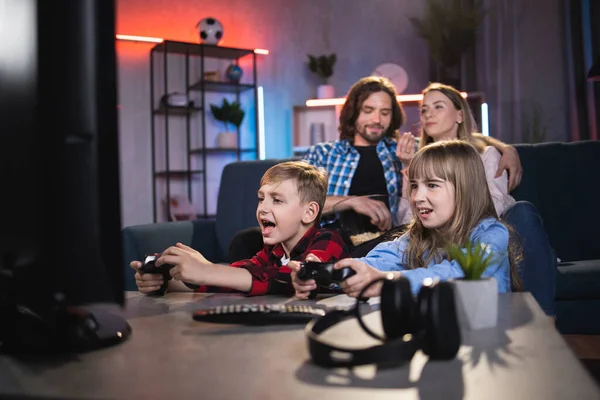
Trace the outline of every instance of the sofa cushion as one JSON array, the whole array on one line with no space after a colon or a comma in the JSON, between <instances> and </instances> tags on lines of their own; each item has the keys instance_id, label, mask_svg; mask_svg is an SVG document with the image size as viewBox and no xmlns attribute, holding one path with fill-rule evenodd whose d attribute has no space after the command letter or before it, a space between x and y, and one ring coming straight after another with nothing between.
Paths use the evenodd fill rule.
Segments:
<instances>
[{"instance_id":1,"label":"sofa cushion","mask_svg":"<svg viewBox=\"0 0 600 400\"><path fill-rule=\"evenodd\" d=\"M590 260L574 262L561 262L558 266L558 273L556 287L556 300L573 299L600 299L600 259L596 260Z\"/></svg>"},{"instance_id":2,"label":"sofa cushion","mask_svg":"<svg viewBox=\"0 0 600 400\"><path fill-rule=\"evenodd\" d=\"M564 261L572 261L600 259L600 209L597 205L600 194L600 186L596 184L600 163L600 141L581 141L570 143L555 143L523 144L516 145L523 167L523 178L520 186L511 193L517 200L527 200L534 204L542 217L550 242L560 259Z\"/></svg>"}]
</instances>

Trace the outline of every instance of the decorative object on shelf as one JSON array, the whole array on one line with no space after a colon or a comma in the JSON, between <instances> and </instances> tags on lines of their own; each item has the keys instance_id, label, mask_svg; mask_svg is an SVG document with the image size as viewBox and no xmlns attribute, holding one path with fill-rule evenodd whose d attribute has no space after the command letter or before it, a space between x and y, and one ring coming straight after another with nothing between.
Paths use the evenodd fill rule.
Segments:
<instances>
[{"instance_id":1,"label":"decorative object on shelf","mask_svg":"<svg viewBox=\"0 0 600 400\"><path fill-rule=\"evenodd\" d=\"M233 148L237 147L237 132L229 130L229 124L233 124L237 131L239 128L245 115L240 103L236 101L230 102L224 97L221 107L211 103L210 107L213 115L216 120L223 122L226 131L218 133L217 140L217 146L221 148Z\"/></svg>"},{"instance_id":2,"label":"decorative object on shelf","mask_svg":"<svg viewBox=\"0 0 600 400\"><path fill-rule=\"evenodd\" d=\"M318 75L322 82L323 83L317 87L317 98L335 98L335 93L333 85L328 84L328 80L333 74L334 66L337 60L337 55L334 53L329 55L314 56L309 54L308 57L308 67L310 71Z\"/></svg>"},{"instance_id":3,"label":"decorative object on shelf","mask_svg":"<svg viewBox=\"0 0 600 400\"><path fill-rule=\"evenodd\" d=\"M161 97L161 105L164 107L182 107L180 108L189 107L194 107L194 102L187 94L176 92L172 93L166 94Z\"/></svg>"},{"instance_id":4,"label":"decorative object on shelf","mask_svg":"<svg viewBox=\"0 0 600 400\"><path fill-rule=\"evenodd\" d=\"M239 67L235 61L226 69L226 75L227 77L231 82L238 83L243 75L243 70Z\"/></svg>"},{"instance_id":5,"label":"decorative object on shelf","mask_svg":"<svg viewBox=\"0 0 600 400\"><path fill-rule=\"evenodd\" d=\"M217 82L220 80L220 75L218 71L205 71L203 75L203 79L206 81Z\"/></svg>"},{"instance_id":6,"label":"decorative object on shelf","mask_svg":"<svg viewBox=\"0 0 600 400\"><path fill-rule=\"evenodd\" d=\"M171 195L169 203L170 203L170 207L166 207L171 221L193 220L197 219L196 214L193 210L193 207L190 201L186 196L180 195Z\"/></svg>"},{"instance_id":7,"label":"decorative object on shelf","mask_svg":"<svg viewBox=\"0 0 600 400\"><path fill-rule=\"evenodd\" d=\"M493 278L482 278L481 275L495 258L487 244L479 242L474 244L467 242L464 250L458 246L448 246L446 249L449 259L454 260L458 263L464 274L464 278L452 280L455 287L455 301L461 327L467 329L477 329L493 327L497 324L498 304L498 288L497 281Z\"/></svg>"},{"instance_id":8,"label":"decorative object on shelf","mask_svg":"<svg viewBox=\"0 0 600 400\"><path fill-rule=\"evenodd\" d=\"M376 76L381 76L385 77L390 80L395 87L398 94L403 93L406 89L408 85L409 80L408 75L405 69L398 65L393 63L384 63L375 68L371 75Z\"/></svg>"},{"instance_id":9,"label":"decorative object on shelf","mask_svg":"<svg viewBox=\"0 0 600 400\"><path fill-rule=\"evenodd\" d=\"M477 32L487 13L482 7L482 0L475 0L472 5L466 5L460 0L425 0L424 15L421 19L413 17L409 19L416 31L417 35L426 41L429 48L430 56L436 65L431 71L430 80L449 84L461 90L460 65L464 54L474 46Z\"/></svg>"},{"instance_id":10,"label":"decorative object on shelf","mask_svg":"<svg viewBox=\"0 0 600 400\"><path fill-rule=\"evenodd\" d=\"M204 44L215 45L222 39L224 31L222 24L216 19L211 17L201 19L196 26L198 30L200 39L200 43Z\"/></svg>"}]
</instances>

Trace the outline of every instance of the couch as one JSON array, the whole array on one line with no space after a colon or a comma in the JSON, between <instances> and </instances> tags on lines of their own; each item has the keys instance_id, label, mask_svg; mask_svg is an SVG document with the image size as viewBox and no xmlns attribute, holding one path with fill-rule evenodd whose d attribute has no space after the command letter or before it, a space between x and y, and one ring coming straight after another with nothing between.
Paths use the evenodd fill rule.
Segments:
<instances>
[{"instance_id":1,"label":"couch","mask_svg":"<svg viewBox=\"0 0 600 400\"><path fill-rule=\"evenodd\" d=\"M600 141L584 141L571 143L516 144L524 170L521 185L511 194L518 200L527 200L534 204L541 214L551 243L561 261L558 267L556 295L557 326L562 333L600 334L600 208L598 204L600 197L599 177L595 174L600 173ZM255 218L256 194L261 176L267 169L281 160L236 161L225 167L221 178L216 220L181 221L125 227L122 232L124 247L126 286L127 290L136 290L133 273L128 266L129 260L139 260L145 254L161 251L178 241L185 243L200 251L212 262L224 262L227 258L229 243L237 231L257 225Z\"/></svg>"}]
</instances>

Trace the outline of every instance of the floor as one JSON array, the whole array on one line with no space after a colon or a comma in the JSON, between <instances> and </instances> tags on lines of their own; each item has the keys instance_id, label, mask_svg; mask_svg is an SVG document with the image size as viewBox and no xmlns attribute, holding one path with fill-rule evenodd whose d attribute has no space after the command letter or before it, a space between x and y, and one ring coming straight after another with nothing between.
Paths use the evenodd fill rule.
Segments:
<instances>
[{"instance_id":1,"label":"floor","mask_svg":"<svg viewBox=\"0 0 600 400\"><path fill-rule=\"evenodd\" d=\"M590 373L594 376L600 385L600 335L562 335L575 354L586 367Z\"/></svg>"}]
</instances>

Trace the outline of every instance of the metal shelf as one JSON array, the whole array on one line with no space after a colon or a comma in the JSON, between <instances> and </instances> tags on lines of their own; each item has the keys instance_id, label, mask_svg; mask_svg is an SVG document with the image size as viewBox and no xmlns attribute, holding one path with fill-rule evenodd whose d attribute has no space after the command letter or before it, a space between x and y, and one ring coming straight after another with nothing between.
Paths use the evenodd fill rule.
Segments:
<instances>
[{"instance_id":1,"label":"metal shelf","mask_svg":"<svg viewBox=\"0 0 600 400\"><path fill-rule=\"evenodd\" d=\"M152 50L152 51L172 54L191 55L201 56L209 58L230 59L237 59L254 53L254 49L244 49L224 47L215 45L201 44L166 40L161 43L156 45Z\"/></svg>"},{"instance_id":2,"label":"metal shelf","mask_svg":"<svg viewBox=\"0 0 600 400\"><path fill-rule=\"evenodd\" d=\"M189 90L199 91L203 90L202 88L204 87L204 91L209 92L232 93L239 93L243 92L247 90L255 89L255 85L251 84L243 84L231 82L225 82L213 81L201 80L190 86Z\"/></svg>"}]
</instances>

